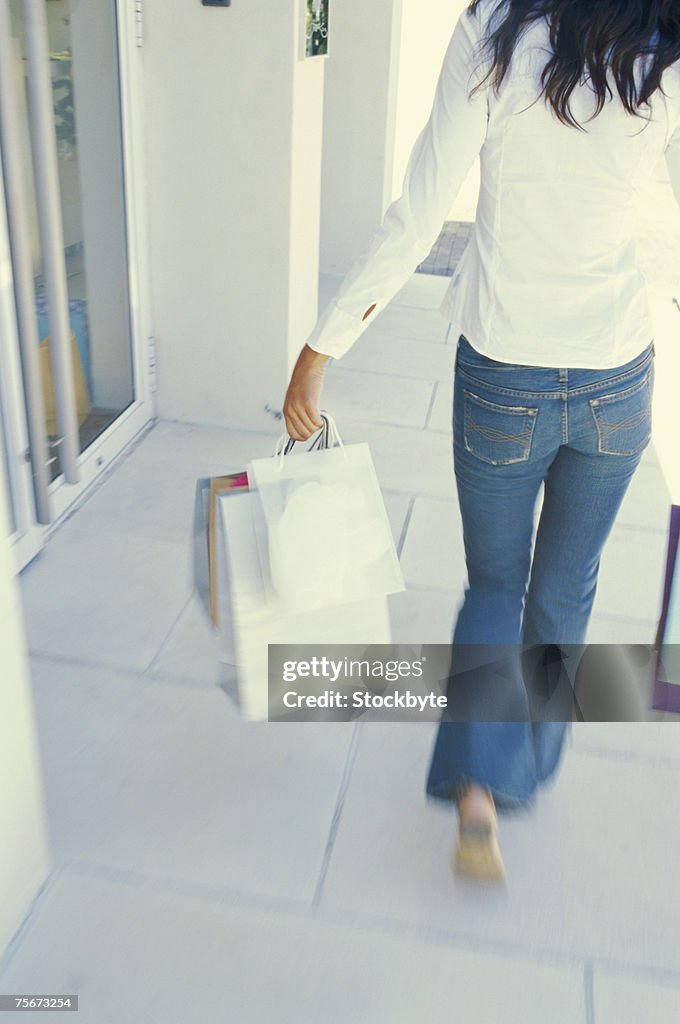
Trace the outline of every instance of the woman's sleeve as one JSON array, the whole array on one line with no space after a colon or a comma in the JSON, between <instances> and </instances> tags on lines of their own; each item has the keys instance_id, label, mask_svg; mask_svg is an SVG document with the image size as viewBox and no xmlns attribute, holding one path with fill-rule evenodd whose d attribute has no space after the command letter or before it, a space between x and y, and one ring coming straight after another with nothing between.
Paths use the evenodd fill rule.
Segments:
<instances>
[{"instance_id":1,"label":"woman's sleeve","mask_svg":"<svg viewBox=\"0 0 680 1024\"><path fill-rule=\"evenodd\" d=\"M406 282L430 251L440 232L454 200L485 140L488 120L487 87L483 86L470 98L469 93L480 80L480 16L464 11L450 39L440 73L429 119L416 140L409 159L401 196L389 206L368 250L355 261L307 340L308 347L338 359L347 351Z\"/></svg>"}]
</instances>

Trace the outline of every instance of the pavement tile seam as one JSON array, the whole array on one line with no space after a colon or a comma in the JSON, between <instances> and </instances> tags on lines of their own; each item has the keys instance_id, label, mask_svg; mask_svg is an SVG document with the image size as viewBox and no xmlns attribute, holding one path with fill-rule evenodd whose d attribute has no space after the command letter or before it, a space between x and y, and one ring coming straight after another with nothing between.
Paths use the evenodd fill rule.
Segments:
<instances>
[{"instance_id":1,"label":"pavement tile seam","mask_svg":"<svg viewBox=\"0 0 680 1024\"><path fill-rule=\"evenodd\" d=\"M650 637L656 631L657 625L656 620L639 619L623 616L599 614L592 619L592 623L608 623L642 627L651 629ZM466 579L462 576L458 586L446 587L432 583L422 583L415 581L407 581L406 591L423 592L445 595L458 594L464 589Z\"/></svg>"},{"instance_id":2,"label":"pavement tile seam","mask_svg":"<svg viewBox=\"0 0 680 1024\"><path fill-rule=\"evenodd\" d=\"M36 892L22 921L7 945L0 958L0 979L5 970L9 967L14 958L20 950L26 937L34 927L39 927L39 921L41 910L47 897L54 886L60 873L57 868L53 868Z\"/></svg>"},{"instance_id":3,"label":"pavement tile seam","mask_svg":"<svg viewBox=\"0 0 680 1024\"><path fill-rule=\"evenodd\" d=\"M421 925L411 925L398 918L324 908L322 903L320 917L334 924L346 924L357 929L387 936L400 936L442 947L450 947L482 955L497 955L508 960L582 971L590 964L594 980L599 975L617 976L633 981L650 983L671 989L680 988L680 969L657 968L647 963L640 963L630 960L620 960L573 950L567 952L526 944L517 939L511 942L481 936L477 933L439 927L428 928Z\"/></svg>"},{"instance_id":4,"label":"pavement tile seam","mask_svg":"<svg viewBox=\"0 0 680 1024\"><path fill-rule=\"evenodd\" d=\"M284 898L266 897L244 890L237 890L186 881L180 878L162 877L127 872L129 878L124 878L119 870L101 863L73 860L55 868L36 899L0 963L0 978L33 929L40 926L40 913L57 881L66 876L96 879L127 888L137 888L201 903L218 904L226 908L265 914L275 914L281 918L300 922L306 920L316 924L389 939L398 938L407 939L427 947L446 948L463 953L497 957L521 965L539 965L576 971L583 970L583 959L573 954L563 954L486 939L458 931L439 928L428 929L368 914L357 915L335 910L329 911L320 906Z\"/></svg>"},{"instance_id":5,"label":"pavement tile seam","mask_svg":"<svg viewBox=\"0 0 680 1024\"><path fill-rule=\"evenodd\" d=\"M145 670L137 669L103 661L32 649L29 652L29 659L72 665L97 672L103 672L137 680L147 684L166 686L176 686L182 689L206 692L221 688L217 676L220 664L216 663L216 678L210 682L171 672L165 669L155 673L152 667L156 659ZM438 588L419 584L408 584L407 591L438 594L449 603L459 599L462 593L461 589ZM593 746L584 746L579 749L604 756L612 756L610 749ZM631 754L628 759L642 763L657 763L657 759ZM679 716L673 716L668 719L669 724L678 722ZM408 526L408 513L403 534L405 537ZM451 615L456 610L451 603Z\"/></svg>"},{"instance_id":6,"label":"pavement tile seam","mask_svg":"<svg viewBox=\"0 0 680 1024\"><path fill-rule=\"evenodd\" d=\"M607 622L624 624L628 624L632 626L641 625L646 627L650 626L656 629L657 624L655 620L642 619L612 614L600 613L592 618L592 622Z\"/></svg>"},{"instance_id":7,"label":"pavement tile seam","mask_svg":"<svg viewBox=\"0 0 680 1024\"><path fill-rule=\"evenodd\" d=\"M199 690L202 692L221 689L218 680L209 685L205 682L199 687L195 679L170 673L166 670L157 673L138 670L121 665L40 651L30 651L30 659L68 665L130 679L135 679L146 684L175 687L187 690ZM667 763L680 765L680 755L676 758L665 754L653 755L634 752L617 752L609 747L603 747L579 741L579 752L620 760L627 760L634 763L649 764ZM440 589L435 592L450 599L460 597L460 592ZM407 589L428 593L436 588L420 586L411 586ZM680 720L680 716L673 715L667 719L667 724L676 724ZM643 725L653 723L639 723Z\"/></svg>"},{"instance_id":8,"label":"pavement tile seam","mask_svg":"<svg viewBox=\"0 0 680 1024\"><path fill-rule=\"evenodd\" d=\"M594 987L593 978L593 966L591 960L587 960L584 964L583 973L584 1000L585 1020L585 1024L596 1024L595 1015Z\"/></svg>"},{"instance_id":9,"label":"pavement tile seam","mask_svg":"<svg viewBox=\"0 0 680 1024\"><path fill-rule=\"evenodd\" d=\"M464 581L462 578L458 587L446 587L422 583L407 581L406 590L401 593L406 593L411 591L418 592L431 593L435 595L458 595L464 589Z\"/></svg>"},{"instance_id":10,"label":"pavement tile seam","mask_svg":"<svg viewBox=\"0 0 680 1024\"><path fill-rule=\"evenodd\" d=\"M289 897L263 894L253 890L235 888L192 880L177 876L155 876L147 872L126 871L103 862L80 859L71 859L58 866L61 874L109 882L113 884L177 896L201 903L221 904L226 907L272 913L278 913L282 916L310 917L310 902Z\"/></svg>"},{"instance_id":11,"label":"pavement tile seam","mask_svg":"<svg viewBox=\"0 0 680 1024\"><path fill-rule=\"evenodd\" d=\"M412 496L409 502L402 528L396 547L398 559L401 559L408 532L412 518L416 500L416 496Z\"/></svg>"},{"instance_id":12,"label":"pavement tile seam","mask_svg":"<svg viewBox=\"0 0 680 1024\"><path fill-rule=\"evenodd\" d=\"M647 526L621 520L614 523L614 531L619 532L634 533L638 534L667 535L667 530L663 527Z\"/></svg>"},{"instance_id":13,"label":"pavement tile seam","mask_svg":"<svg viewBox=\"0 0 680 1024\"><path fill-rule=\"evenodd\" d=\"M142 674L153 673L153 667L158 661L168 643L173 635L174 631L194 596L194 591L192 586L183 604L166 632L165 636L159 645L155 653L146 666L142 671Z\"/></svg>"},{"instance_id":14,"label":"pavement tile seam","mask_svg":"<svg viewBox=\"0 0 680 1024\"><path fill-rule=\"evenodd\" d=\"M282 430L282 418L281 411L269 409L272 414L272 430L257 430L246 426L224 425L213 422L203 422L186 419L177 419L159 418L156 422L156 426L165 425L179 429L186 428L189 434L199 431L204 431L222 435L242 434L251 437L272 438L274 443Z\"/></svg>"},{"instance_id":15,"label":"pavement tile seam","mask_svg":"<svg viewBox=\"0 0 680 1024\"><path fill-rule=\"evenodd\" d=\"M157 421L157 427L170 428L177 430L179 434L190 436L196 432L205 430L217 434L230 434L235 433L252 436L266 437L270 436L270 431L253 427L246 424L237 426L209 423L205 424L199 421L183 418L159 417Z\"/></svg>"},{"instance_id":16,"label":"pavement tile seam","mask_svg":"<svg viewBox=\"0 0 680 1024\"><path fill-rule=\"evenodd\" d=\"M356 375L369 375L373 377L385 378L386 377L402 381L406 380L419 385L429 385L434 389L439 382L439 378L434 376L430 378L424 378L414 377L408 374L401 374L381 369L377 370L350 366L343 366L339 368L345 373ZM350 416L343 414L343 419L350 419ZM423 427L413 427L410 429L426 429ZM379 422L378 420L372 421L370 422Z\"/></svg>"},{"instance_id":17,"label":"pavement tile seam","mask_svg":"<svg viewBox=\"0 0 680 1024\"><path fill-rule=\"evenodd\" d=\"M302 922L306 920L322 927L326 925L389 939L401 938L420 943L425 948L450 949L454 952L491 957L513 964L516 970L546 967L572 974L575 985L582 974L584 1024L598 1024L595 1014L595 989L598 981L619 978L635 984L651 985L658 989L680 991L680 973L666 970L659 971L647 966L640 968L633 964L590 957L583 958L577 954L555 954L550 951L479 939L442 929L425 930L370 918L357 918L356 914L321 912L304 904L288 900L275 900L204 886L184 886L174 880L156 880L144 878L140 884L156 891L188 899L223 904L224 908L234 907L259 913L279 913L282 918ZM52 871L25 920L20 926L0 962L0 979L33 930L40 927L40 912L53 886L65 874L103 879L114 883L130 885L130 881L106 872L98 865L73 861L65 868Z\"/></svg>"},{"instance_id":18,"label":"pavement tile seam","mask_svg":"<svg viewBox=\"0 0 680 1024\"><path fill-rule=\"evenodd\" d=\"M434 494L426 494L421 491L415 492L400 492L393 489L391 493L397 494L406 493L411 493L415 500L422 499L429 501L437 501L454 506L457 508L458 504L455 491L455 480L451 483L454 489L450 495Z\"/></svg>"},{"instance_id":19,"label":"pavement tile seam","mask_svg":"<svg viewBox=\"0 0 680 1024\"><path fill-rule=\"evenodd\" d=\"M32 929L40 926L40 913L58 879L67 875L103 880L115 885L148 889L202 903L221 904L225 907L270 914L299 921L306 919L319 924L387 938L405 938L429 947L447 948L469 954L497 957L521 966L543 966L582 973L585 994L586 1024L594 1024L592 993L598 978L617 978L680 991L680 970L658 969L647 964L582 955L574 951L564 953L515 942L509 943L454 929L416 926L389 917L331 909L281 897L267 897L247 891L186 881L180 878L154 877L147 873L126 871L97 862L71 860L53 870L34 900L32 906L0 960L0 978L17 954Z\"/></svg>"},{"instance_id":20,"label":"pavement tile seam","mask_svg":"<svg viewBox=\"0 0 680 1024\"><path fill-rule=\"evenodd\" d=\"M439 388L439 381L436 381L434 384L427 413L426 414L424 427L426 429L430 429L430 425L435 404L438 396Z\"/></svg>"},{"instance_id":21,"label":"pavement tile seam","mask_svg":"<svg viewBox=\"0 0 680 1024\"><path fill-rule=\"evenodd\" d=\"M622 962L609 962L592 958L591 963L593 974L593 989L597 989L598 980L618 980L636 984L652 985L661 990L677 991L680 1003L680 972L675 972L664 969L659 969L648 965L637 968Z\"/></svg>"},{"instance_id":22,"label":"pavement tile seam","mask_svg":"<svg viewBox=\"0 0 680 1024\"><path fill-rule=\"evenodd\" d=\"M621 763L634 764L644 767L663 767L669 769L680 769L680 757L662 753L656 754L649 754L603 746L592 745L577 740L578 746L574 746L571 756L582 758L591 758L601 760L616 761ZM680 716L674 716L675 720L669 720L664 724L676 726L680 720ZM650 724L658 724L655 722L638 723L643 726ZM615 725L619 723L606 723Z\"/></svg>"},{"instance_id":23,"label":"pavement tile seam","mask_svg":"<svg viewBox=\"0 0 680 1024\"><path fill-rule=\"evenodd\" d=\"M318 919L336 926L342 926L387 937L396 936L444 948L451 948L464 952L501 957L510 961L578 971L583 969L585 958L577 953L547 950L515 941L511 943L481 936L477 933L452 928L412 925L397 918L381 915L345 911L335 908L325 908L322 903Z\"/></svg>"},{"instance_id":24,"label":"pavement tile seam","mask_svg":"<svg viewBox=\"0 0 680 1024\"><path fill-rule=\"evenodd\" d=\"M335 806L329 829L327 840L317 881L312 899L312 906L317 907L321 901L324 887L330 864L341 819L355 764L361 730L361 723L355 723L348 748Z\"/></svg>"},{"instance_id":25,"label":"pavement tile seam","mask_svg":"<svg viewBox=\"0 0 680 1024\"><path fill-rule=\"evenodd\" d=\"M182 675L175 675L164 670L160 672L155 672L97 660L31 649L29 653L29 661L33 659L42 661L58 663L99 672L104 672L108 675L119 675L128 679L132 678L146 684L176 686L182 689L199 689L203 690L212 688L205 683L199 686L196 680ZM217 680L214 685L214 689L219 689Z\"/></svg>"},{"instance_id":26,"label":"pavement tile seam","mask_svg":"<svg viewBox=\"0 0 680 1024\"><path fill-rule=\"evenodd\" d=\"M401 431L409 431L424 434L430 432L423 426L414 426L396 421L390 422L385 422L377 420L367 420L365 416L355 416L347 414L343 414L343 422L346 421L363 425L377 426L378 425ZM363 373L369 371L348 371L349 372ZM421 379L418 383L424 383Z\"/></svg>"},{"instance_id":27,"label":"pavement tile seam","mask_svg":"<svg viewBox=\"0 0 680 1024\"><path fill-rule=\"evenodd\" d=\"M425 434L431 433L423 424L413 425L403 424L390 420L375 418L367 421L362 414L361 422L370 422L371 426L390 428L396 428L402 430L411 430ZM354 422L355 418L349 415L343 414L343 423ZM431 384L433 382L424 382ZM418 382L423 384L423 381Z\"/></svg>"}]
</instances>

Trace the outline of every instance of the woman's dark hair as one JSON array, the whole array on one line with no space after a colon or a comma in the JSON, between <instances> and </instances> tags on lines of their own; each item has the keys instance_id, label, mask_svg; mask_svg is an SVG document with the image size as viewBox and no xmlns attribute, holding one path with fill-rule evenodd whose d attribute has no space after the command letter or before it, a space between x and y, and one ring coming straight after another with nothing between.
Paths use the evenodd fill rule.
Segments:
<instances>
[{"instance_id":1,"label":"woman's dark hair","mask_svg":"<svg viewBox=\"0 0 680 1024\"><path fill-rule=\"evenodd\" d=\"M509 70L516 43L525 28L544 17L549 21L552 53L542 73L542 94L562 123L578 128L583 128L571 113L570 97L586 74L597 97L595 116L601 112L607 99L613 96L608 77L610 72L624 107L629 114L637 115L661 86L662 76L667 67L680 59L680 0L500 0L491 21L496 25L491 28L487 43L492 65L483 82L490 81L497 92ZM473 15L483 0L471 0L469 10Z\"/></svg>"}]
</instances>

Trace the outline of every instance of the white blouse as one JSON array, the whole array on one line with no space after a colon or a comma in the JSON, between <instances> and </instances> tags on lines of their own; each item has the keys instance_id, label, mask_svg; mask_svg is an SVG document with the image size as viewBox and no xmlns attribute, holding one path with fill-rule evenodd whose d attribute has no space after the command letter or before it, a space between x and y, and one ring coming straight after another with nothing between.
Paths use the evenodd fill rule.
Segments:
<instances>
[{"instance_id":1,"label":"white blouse","mask_svg":"<svg viewBox=\"0 0 680 1024\"><path fill-rule=\"evenodd\" d=\"M637 357L654 337L645 280L636 262L635 211L638 189L651 178L659 160L665 153L675 194L680 204L680 64L675 64L664 73L664 91L654 95L650 111L637 118L626 113L615 90L598 117L586 124L595 111L594 94L586 83L572 94L571 107L585 131L562 125L540 95L539 79L550 50L547 21L536 22L520 37L509 72L497 97L489 84L470 97L470 89L483 78L489 65L483 46L489 15L498 0L484 0L473 17L467 10L460 17L447 48L430 115L411 152L401 196L390 205L368 251L356 260L306 342L309 347L338 359L345 354L428 255L476 156L481 155L481 187L472 239L445 293L439 311L483 354L500 361L550 367L611 368Z\"/></svg>"}]
</instances>

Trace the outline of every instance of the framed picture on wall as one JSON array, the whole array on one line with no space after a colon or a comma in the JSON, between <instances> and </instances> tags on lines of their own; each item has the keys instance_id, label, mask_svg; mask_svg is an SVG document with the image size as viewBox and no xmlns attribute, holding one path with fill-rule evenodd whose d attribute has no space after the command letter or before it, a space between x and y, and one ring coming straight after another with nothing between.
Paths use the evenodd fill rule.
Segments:
<instances>
[{"instance_id":1,"label":"framed picture on wall","mask_svg":"<svg viewBox=\"0 0 680 1024\"><path fill-rule=\"evenodd\" d=\"M330 0L303 0L304 8L304 35L303 56L307 58L328 55L329 5Z\"/></svg>"}]
</instances>

